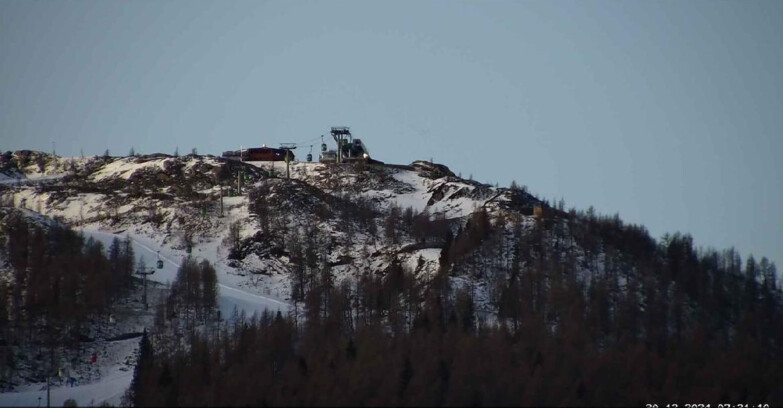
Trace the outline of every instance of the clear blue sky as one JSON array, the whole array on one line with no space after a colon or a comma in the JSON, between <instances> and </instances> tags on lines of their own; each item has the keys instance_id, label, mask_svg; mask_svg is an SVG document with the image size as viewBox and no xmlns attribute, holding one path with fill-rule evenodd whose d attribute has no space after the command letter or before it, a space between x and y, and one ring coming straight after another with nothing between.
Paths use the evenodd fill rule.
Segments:
<instances>
[{"instance_id":1,"label":"clear blue sky","mask_svg":"<svg viewBox=\"0 0 783 408\"><path fill-rule=\"evenodd\" d=\"M396 164L431 158L480 181L508 185L512 179L545 198L565 198L567 207L588 208L646 225L655 237L678 230L691 233L699 246L736 247L744 254L765 255L783 267L783 67L783 2L566 2L440 2L195 2L1 1L0 6L0 150L51 150L54 141L58 155L125 153L133 146L139 153L187 151L196 146L200 153L214 153L243 146L301 141L326 133L330 126L348 125L378 159Z\"/></svg>"}]
</instances>

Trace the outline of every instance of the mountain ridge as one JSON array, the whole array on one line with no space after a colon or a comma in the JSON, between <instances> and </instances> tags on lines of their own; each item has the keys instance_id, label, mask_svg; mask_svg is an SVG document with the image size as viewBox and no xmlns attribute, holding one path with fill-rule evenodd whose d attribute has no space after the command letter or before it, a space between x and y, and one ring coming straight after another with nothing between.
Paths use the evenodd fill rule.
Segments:
<instances>
[{"instance_id":1,"label":"mountain ridge","mask_svg":"<svg viewBox=\"0 0 783 408\"><path fill-rule=\"evenodd\" d=\"M505 189L458 177L446 166L418 160L408 165L292 163L289 169L281 162L238 162L207 155L61 158L34 152L23 167L5 166L6 174L29 174L26 184L13 180L0 184L0 205L52 218L94 236L118 231L175 266L202 259L214 265L221 288L238 298L218 306L223 316L231 315L237 329L276 331L315 342L296 343L303 353L289 361L295 368L278 374L296 382L307 364L320 364L315 355L320 340L333 345L347 341L329 353L347 353L349 360L365 355L354 350L383 344L387 366L404 361L400 379L428 369L442 374L415 380L439 391L426 398L468 398L447 387L450 373L472 375L464 362L477 352L476 345L495 341L487 378L499 379L499 373L526 367L519 375L529 380L540 366L559 384L572 383L566 396L532 384L511 400L533 403L635 401L665 392L692 397L706 391L715 402L720 390L754 374L748 364L736 367L747 353L772 377L759 377L724 398L739 402L746 395L779 401L783 387L773 381L783 366L783 298L775 265L766 258L743 260L736 251L696 248L690 235L675 233L654 240L643 226L625 224L619 217L549 205L515 184ZM243 326L241 313L232 313L231 306L259 312L259 299L266 299L263 307L281 312L273 319L267 313ZM638 387L623 400L611 390L616 376ZM405 340L413 353L425 353L414 361L391 341L380 340L381 333ZM441 341L444 335L475 345L463 350ZM175 273L169 269L150 277L165 284ZM169 320L161 318L151 330L162 336ZM680 368L699 383L678 382ZM723 373L718 377L701 375L708 366ZM617 376L578 374L607 369ZM159 357L184 358L175 350L167 350ZM374 336L367 340L355 331L362 327ZM470 399L490 398L475 389ZM565 370L553 361L577 367L576 371ZM424 349L440 343L440 352ZM303 401L282 396L279 402ZM158 392L134 386L135 392ZM340 329L320 332L321 325Z\"/></svg>"}]
</instances>

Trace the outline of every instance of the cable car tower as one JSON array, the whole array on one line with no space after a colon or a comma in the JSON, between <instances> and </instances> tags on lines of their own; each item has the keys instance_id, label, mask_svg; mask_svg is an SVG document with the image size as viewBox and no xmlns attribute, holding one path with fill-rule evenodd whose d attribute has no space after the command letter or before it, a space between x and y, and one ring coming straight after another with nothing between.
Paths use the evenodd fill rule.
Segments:
<instances>
[{"instance_id":1,"label":"cable car tower","mask_svg":"<svg viewBox=\"0 0 783 408\"><path fill-rule=\"evenodd\" d=\"M286 165L286 179L290 178L290 164L293 154L292 156L291 150L296 149L297 147L296 143L281 143L279 148L285 151L285 158L284 158Z\"/></svg>"},{"instance_id":2,"label":"cable car tower","mask_svg":"<svg viewBox=\"0 0 783 408\"><path fill-rule=\"evenodd\" d=\"M143 285L144 291L143 290L142 300L146 311L148 307L147 296L147 276L155 273L156 269L149 267L145 267L143 268L139 267L135 273L142 276L143 280ZM163 269L163 260L161 259L158 250L157 255L157 260L156 265L157 269Z\"/></svg>"},{"instance_id":3,"label":"cable car tower","mask_svg":"<svg viewBox=\"0 0 783 408\"><path fill-rule=\"evenodd\" d=\"M337 144L337 163L343 163L343 148L348 145L349 141L352 142L353 138L348 127L331 127L331 134Z\"/></svg>"}]
</instances>

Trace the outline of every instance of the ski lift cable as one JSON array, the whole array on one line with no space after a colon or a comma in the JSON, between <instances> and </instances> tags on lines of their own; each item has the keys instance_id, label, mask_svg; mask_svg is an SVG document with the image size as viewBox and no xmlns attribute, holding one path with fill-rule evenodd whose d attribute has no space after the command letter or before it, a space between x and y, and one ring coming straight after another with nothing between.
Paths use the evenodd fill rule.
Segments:
<instances>
[{"instance_id":1,"label":"ski lift cable","mask_svg":"<svg viewBox=\"0 0 783 408\"><path fill-rule=\"evenodd\" d=\"M290 143L293 145L306 145L312 142L316 141L321 138L321 136L317 136L317 137L310 139L294 143Z\"/></svg>"}]
</instances>

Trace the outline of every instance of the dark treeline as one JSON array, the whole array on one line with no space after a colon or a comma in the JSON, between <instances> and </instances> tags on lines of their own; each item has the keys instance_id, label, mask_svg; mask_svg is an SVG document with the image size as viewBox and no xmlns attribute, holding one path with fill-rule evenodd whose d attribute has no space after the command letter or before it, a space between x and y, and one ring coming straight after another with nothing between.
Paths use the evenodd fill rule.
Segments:
<instances>
[{"instance_id":1,"label":"dark treeline","mask_svg":"<svg viewBox=\"0 0 783 408\"><path fill-rule=\"evenodd\" d=\"M3 239L2 256L13 275L10 282L0 282L0 345L3 351L2 372L4 381L10 380L15 374L15 358L13 349L30 345L50 349L62 346L74 347L79 341L83 328L90 318L109 313L113 302L131 289L134 257L130 241L115 239L107 253L101 243L90 238L86 240L74 231L55 223L43 227L27 220L18 211L6 214L0 235Z\"/></svg>"},{"instance_id":2,"label":"dark treeline","mask_svg":"<svg viewBox=\"0 0 783 408\"><path fill-rule=\"evenodd\" d=\"M481 208L454 231L438 219L421 218L393 208L381 228L387 241L443 244L438 273L425 283L393 259L383 275L362 274L354 281L335 282L331 266L317 249L313 233L292 237L292 277L294 301L304 313L268 314L252 318L236 317L209 330L188 330L186 347L160 347L146 335L130 396L135 405L639 405L658 402L739 403L783 404L783 347L783 312L774 263L749 257L744 264L736 252L695 249L689 235L673 234L656 243L642 226L624 225L619 218L548 208L534 218L508 214L492 217ZM489 310L481 310L465 277L489 284Z\"/></svg>"},{"instance_id":3,"label":"dark treeline","mask_svg":"<svg viewBox=\"0 0 783 408\"><path fill-rule=\"evenodd\" d=\"M218 284L216 270L208 261L204 260L198 262L189 257L182 261L174 281L171 285L170 292L167 298L161 300L157 306L153 329L153 336L160 339L161 347L165 342L167 350L179 347L184 333L215 322L217 318L216 312L217 308Z\"/></svg>"},{"instance_id":4,"label":"dark treeline","mask_svg":"<svg viewBox=\"0 0 783 408\"><path fill-rule=\"evenodd\" d=\"M220 317L217 310L218 285L216 271L207 260L198 262L188 256L181 264L170 290L168 297L161 299L156 308L154 324L150 333L145 330L140 346L139 356L132 383L130 388L123 397L123 405L140 405L144 397L141 390L151 386L149 382L151 370L156 368L153 362L153 355L170 357L199 351L199 336L204 336L218 338ZM154 377L164 382L172 375L167 367L163 367L164 371L157 373L163 377ZM155 353L152 349L152 342L155 342ZM164 405L164 401L155 405Z\"/></svg>"}]
</instances>

